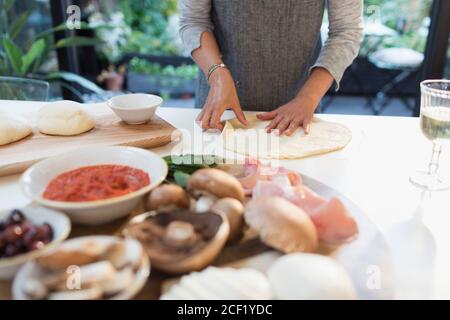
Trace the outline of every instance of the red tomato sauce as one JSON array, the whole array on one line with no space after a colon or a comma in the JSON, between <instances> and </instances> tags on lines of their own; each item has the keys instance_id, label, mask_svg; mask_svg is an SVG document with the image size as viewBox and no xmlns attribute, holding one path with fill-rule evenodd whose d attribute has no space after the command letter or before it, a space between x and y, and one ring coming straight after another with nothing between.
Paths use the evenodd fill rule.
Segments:
<instances>
[{"instance_id":1,"label":"red tomato sauce","mask_svg":"<svg viewBox=\"0 0 450 320\"><path fill-rule=\"evenodd\" d=\"M147 173L139 169L127 166L119 165L98 165L82 167L68 172L60 174L49 183L43 194L44 199L69 202L82 202L106 199L122 196L138 190L150 184L150 178Z\"/></svg>"}]
</instances>

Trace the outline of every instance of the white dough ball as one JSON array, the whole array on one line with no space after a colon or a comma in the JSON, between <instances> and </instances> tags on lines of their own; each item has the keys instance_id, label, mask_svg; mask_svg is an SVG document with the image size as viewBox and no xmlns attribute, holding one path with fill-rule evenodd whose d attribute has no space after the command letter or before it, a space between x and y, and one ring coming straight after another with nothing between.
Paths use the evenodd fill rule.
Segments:
<instances>
[{"instance_id":1,"label":"white dough ball","mask_svg":"<svg viewBox=\"0 0 450 320\"><path fill-rule=\"evenodd\" d=\"M18 117L13 116L7 113L0 113L0 145L4 145L12 143L20 140L26 137L32 133L32 129L30 125L23 119Z\"/></svg>"},{"instance_id":2,"label":"white dough ball","mask_svg":"<svg viewBox=\"0 0 450 320\"><path fill-rule=\"evenodd\" d=\"M84 111L79 103L65 100L66 101L59 101L47 104L41 108L38 114L37 124L40 131L45 134L66 136L77 135L91 130L95 125L95 124L91 117Z\"/></svg>"},{"instance_id":3,"label":"white dough ball","mask_svg":"<svg viewBox=\"0 0 450 320\"><path fill-rule=\"evenodd\" d=\"M290 300L345 300L356 299L356 294L351 280L344 268L332 259L328 257L316 254L300 253L296 253L281 257L271 265L268 271L268 278L275 296L277 299Z\"/></svg>"}]
</instances>

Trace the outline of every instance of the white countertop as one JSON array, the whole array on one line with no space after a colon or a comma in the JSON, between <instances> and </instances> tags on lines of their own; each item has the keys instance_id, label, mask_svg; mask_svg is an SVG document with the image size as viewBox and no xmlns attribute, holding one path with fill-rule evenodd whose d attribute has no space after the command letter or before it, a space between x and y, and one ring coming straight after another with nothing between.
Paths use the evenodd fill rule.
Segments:
<instances>
[{"instance_id":1,"label":"white countertop","mask_svg":"<svg viewBox=\"0 0 450 320\"><path fill-rule=\"evenodd\" d=\"M420 191L409 183L408 175L415 170L426 168L431 152L431 143L424 138L419 129L419 122L417 118L334 115L319 115L321 119L339 122L348 126L353 132L352 142L342 151L301 160L281 160L282 165L298 171L329 185L342 193L362 208L383 233L390 234L391 227L411 218L420 200ZM420 248L411 256L395 255L402 263L412 265L404 274L410 271L414 276L416 270L423 270L430 266L434 268L435 277L427 277L427 285L433 285L432 298L450 299L450 277L447 272L450 268L450 251L448 247L450 243L450 192L433 193L425 215L424 223L430 230L436 245L435 258L430 250L420 254ZM198 110L190 109L160 108L157 113L164 119L183 131L185 138L182 144L185 151L190 151L210 153L207 149L209 145L204 139L215 139L218 135L210 134L202 135L202 131L194 122ZM30 201L20 191L18 183L19 175L0 178L0 210L23 206ZM4 101L0 100L0 110L20 113L39 107L42 103ZM450 179L450 147L446 147L441 160L442 172ZM152 150L161 155L168 155L174 147L179 152L181 144L172 144ZM408 238L407 248L422 246L428 247L432 240L420 241L416 245ZM397 248L403 245L401 239L392 244ZM416 277L412 276L411 281Z\"/></svg>"}]
</instances>

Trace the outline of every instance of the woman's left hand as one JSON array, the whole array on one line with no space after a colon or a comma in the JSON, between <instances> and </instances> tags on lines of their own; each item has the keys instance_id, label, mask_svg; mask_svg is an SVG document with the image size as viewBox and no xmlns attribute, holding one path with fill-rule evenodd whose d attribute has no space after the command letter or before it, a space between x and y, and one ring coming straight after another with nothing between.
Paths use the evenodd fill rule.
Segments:
<instances>
[{"instance_id":1,"label":"woman's left hand","mask_svg":"<svg viewBox=\"0 0 450 320\"><path fill-rule=\"evenodd\" d=\"M305 95L301 95L275 110L257 115L257 119L265 121L272 120L266 128L267 133L277 130L279 135L285 134L288 136L292 135L299 127L302 127L307 135L310 130L310 126L316 109L320 102L321 101Z\"/></svg>"}]
</instances>

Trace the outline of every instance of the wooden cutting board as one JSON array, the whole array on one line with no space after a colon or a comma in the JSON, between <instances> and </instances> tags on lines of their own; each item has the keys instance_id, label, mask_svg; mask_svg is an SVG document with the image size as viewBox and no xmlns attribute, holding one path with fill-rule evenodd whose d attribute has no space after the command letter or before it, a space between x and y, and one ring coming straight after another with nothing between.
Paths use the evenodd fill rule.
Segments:
<instances>
[{"instance_id":1,"label":"wooden cutting board","mask_svg":"<svg viewBox=\"0 0 450 320\"><path fill-rule=\"evenodd\" d=\"M33 127L33 134L23 140L4 146L0 146L0 176L4 176L19 173L25 171L29 166L42 159L82 147L93 146L102 146L123 145L144 148L152 148L164 145L179 137L179 132L171 125L162 119L156 116L148 123L140 125L127 125L118 118L105 103L86 105L85 110L95 119L96 127L90 131L80 135L67 137L46 135L39 132L37 128ZM37 111L22 114L31 123L35 122Z\"/></svg>"}]
</instances>

